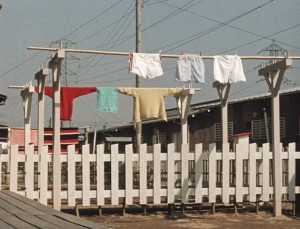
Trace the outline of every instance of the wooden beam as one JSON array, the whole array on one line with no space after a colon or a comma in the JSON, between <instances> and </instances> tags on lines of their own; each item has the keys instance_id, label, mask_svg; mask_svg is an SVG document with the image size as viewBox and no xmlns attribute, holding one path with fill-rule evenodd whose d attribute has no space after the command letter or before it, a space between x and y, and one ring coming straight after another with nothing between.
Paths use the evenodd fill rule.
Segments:
<instances>
[{"instance_id":1,"label":"wooden beam","mask_svg":"<svg viewBox=\"0 0 300 229\"><path fill-rule=\"evenodd\" d=\"M49 73L49 69L47 68L42 68L42 69L38 71L35 75L35 79L37 80L38 88L38 153L41 154L42 148L42 147L44 144L44 128L45 120L44 122L45 116L44 118L45 114L44 108L45 106L45 99L44 101L45 95L45 79L46 77Z\"/></svg>"},{"instance_id":2,"label":"wooden beam","mask_svg":"<svg viewBox=\"0 0 300 229\"><path fill-rule=\"evenodd\" d=\"M54 48L40 47L36 47L30 46L26 48L29 50L49 51L51 51L56 52L60 50L64 50L65 52L80 53L98 54L109 55L116 55L127 56L131 53L129 52L118 52L108 51L96 50L76 49L64 49ZM241 59L246 59L250 60L251 59L255 60L258 59L265 60L276 59L280 60L285 59L300 59L300 56L288 56L290 57L282 56L240 56ZM166 54L161 54L160 56L164 58L177 58L182 55ZM214 59L214 56L201 56L203 60L204 59Z\"/></svg>"},{"instance_id":3,"label":"wooden beam","mask_svg":"<svg viewBox=\"0 0 300 229\"><path fill-rule=\"evenodd\" d=\"M268 84L269 88L271 92L272 110L272 141L273 163L273 192L274 196L273 201L273 215L277 217L282 215L282 206L281 202L282 192L282 156L280 140L280 101L279 92L283 77L286 69L292 66L292 60L286 59L266 67L259 70L259 75L264 75L265 78Z\"/></svg>"},{"instance_id":4,"label":"wooden beam","mask_svg":"<svg viewBox=\"0 0 300 229\"><path fill-rule=\"evenodd\" d=\"M217 90L221 103L221 115L222 133L222 144L228 143L228 107L227 103L231 84L222 84L218 82L214 82L213 85Z\"/></svg>"},{"instance_id":5,"label":"wooden beam","mask_svg":"<svg viewBox=\"0 0 300 229\"><path fill-rule=\"evenodd\" d=\"M22 99L24 115L24 141L25 151L27 150L28 146L31 142L31 111L32 99L32 95L34 91L34 87L30 85L29 85L20 92Z\"/></svg>"},{"instance_id":6,"label":"wooden beam","mask_svg":"<svg viewBox=\"0 0 300 229\"><path fill-rule=\"evenodd\" d=\"M61 164L60 157L61 153L60 136L60 99L61 101L60 94L60 88L61 84L60 80L61 74L61 61L65 58L65 54L64 50L58 50L54 56L49 63L49 65L52 69L53 79L52 81L53 85L53 98L52 103L53 135L53 208L60 211L61 205L61 195L60 197L61 189Z\"/></svg>"}]
</instances>

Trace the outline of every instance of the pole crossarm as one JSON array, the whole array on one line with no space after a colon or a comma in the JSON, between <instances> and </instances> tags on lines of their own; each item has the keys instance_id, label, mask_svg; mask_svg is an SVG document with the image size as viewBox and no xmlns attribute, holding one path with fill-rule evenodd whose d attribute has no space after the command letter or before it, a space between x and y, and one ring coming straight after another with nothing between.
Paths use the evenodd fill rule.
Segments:
<instances>
[{"instance_id":1,"label":"pole crossarm","mask_svg":"<svg viewBox=\"0 0 300 229\"><path fill-rule=\"evenodd\" d=\"M284 69L288 68L292 66L292 57L288 57L281 61L266 67L259 70L259 75L262 76L263 76L270 73L271 72L277 71L284 68Z\"/></svg>"},{"instance_id":2,"label":"pole crossarm","mask_svg":"<svg viewBox=\"0 0 300 229\"><path fill-rule=\"evenodd\" d=\"M119 52L107 51L95 50L75 49L63 49L55 48L39 47L35 47L31 46L26 49L30 50L51 51L56 52L64 50L64 52L80 53L99 54L108 55L112 55L127 56L132 52ZM278 60L285 59L299 59L300 61L300 56L238 56L242 59L250 60L261 59L269 60L272 59L280 59ZM177 58L181 56L182 55L176 54L161 54L160 56L164 58ZM215 57L213 56L201 56L203 60L204 59L212 59Z\"/></svg>"},{"instance_id":3,"label":"pole crossarm","mask_svg":"<svg viewBox=\"0 0 300 229\"><path fill-rule=\"evenodd\" d=\"M259 74L260 76L264 76L268 85L269 88L272 94L276 94L276 96L279 92L280 88L284 75L286 69L292 67L292 60L290 59L286 59L269 66L268 66L259 70Z\"/></svg>"},{"instance_id":4,"label":"pole crossarm","mask_svg":"<svg viewBox=\"0 0 300 229\"><path fill-rule=\"evenodd\" d=\"M280 88L284 75L286 69L292 66L292 59L285 59L279 62L278 62L266 67L259 70L259 75L263 75L265 78L271 92L272 116L272 147L273 158L272 162L273 172L273 196L274 194L273 203L273 216L280 216L282 213L282 206L281 202L282 194L282 155L280 141L280 103L279 92Z\"/></svg>"}]
</instances>

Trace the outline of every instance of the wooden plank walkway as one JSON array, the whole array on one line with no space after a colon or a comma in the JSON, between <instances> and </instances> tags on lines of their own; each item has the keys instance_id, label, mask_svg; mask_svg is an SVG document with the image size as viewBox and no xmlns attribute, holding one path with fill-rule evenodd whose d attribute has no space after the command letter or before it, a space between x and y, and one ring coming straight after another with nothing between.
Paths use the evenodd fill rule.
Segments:
<instances>
[{"instance_id":1,"label":"wooden plank walkway","mask_svg":"<svg viewBox=\"0 0 300 229\"><path fill-rule=\"evenodd\" d=\"M64 213L43 205L37 202L10 191L0 191L0 228L11 229L9 228L22 229L33 229L40 228L45 229L61 228L70 229L68 228L77 229L108 229L108 227L94 223L84 219L79 218L75 216Z\"/></svg>"}]
</instances>

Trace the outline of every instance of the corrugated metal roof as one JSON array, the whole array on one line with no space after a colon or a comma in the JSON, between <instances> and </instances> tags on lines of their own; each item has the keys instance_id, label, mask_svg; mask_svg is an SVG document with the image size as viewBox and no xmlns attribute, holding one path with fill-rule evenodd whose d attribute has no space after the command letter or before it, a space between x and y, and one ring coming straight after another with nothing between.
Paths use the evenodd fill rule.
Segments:
<instances>
[{"instance_id":1,"label":"corrugated metal roof","mask_svg":"<svg viewBox=\"0 0 300 229\"><path fill-rule=\"evenodd\" d=\"M254 100L258 99L267 98L271 96L270 92L268 93L267 93L256 95L246 97L238 99L233 99L228 101L228 104L232 104L247 101ZM191 105L191 109L207 108L212 107L218 106L220 105L220 101L218 100L212 100L214 101L201 103ZM291 94L295 93L300 92L300 87L296 87L298 88L295 88L283 90L279 91L280 95Z\"/></svg>"},{"instance_id":2,"label":"corrugated metal roof","mask_svg":"<svg viewBox=\"0 0 300 229\"><path fill-rule=\"evenodd\" d=\"M213 101L208 101L191 105L190 108L189 114L201 113L202 112L210 108L220 106L220 100L211 100ZM228 101L228 104L232 104L247 101L259 99L266 98L270 97L270 93L265 93L263 94L250 96L238 99L233 99ZM166 112L167 112L168 121L180 118L180 114L178 108L176 107L177 108L172 108L167 110ZM282 90L279 93L282 95L291 94L300 92L300 87L295 88ZM162 120L153 118L153 119L142 120L142 124L154 123L157 122L162 122ZM134 125L132 122L131 124L118 127L117 128L124 128L130 127ZM116 128L115 126L114 128L110 128L112 129L116 129Z\"/></svg>"}]
</instances>

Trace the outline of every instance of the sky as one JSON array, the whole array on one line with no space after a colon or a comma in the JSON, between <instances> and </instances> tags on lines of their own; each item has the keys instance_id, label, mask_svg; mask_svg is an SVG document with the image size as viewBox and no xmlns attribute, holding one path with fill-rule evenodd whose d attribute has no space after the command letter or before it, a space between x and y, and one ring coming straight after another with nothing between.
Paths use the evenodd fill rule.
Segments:
<instances>
[{"instance_id":1,"label":"sky","mask_svg":"<svg viewBox=\"0 0 300 229\"><path fill-rule=\"evenodd\" d=\"M50 0L0 0L3 7L0 12L0 93L8 96L6 104L0 107L0 124L18 127L24 126L22 101L20 90L8 88L14 85L37 84L34 77L40 68L51 59L53 52L28 50L28 46L43 47L58 47L62 40L67 48L98 50L118 52L135 52L135 0ZM253 56L260 55L270 55L269 48L273 41L282 49L287 51L289 56L300 56L300 0L294 0L191 0L143 0L142 5L142 53L180 54L225 55ZM128 56L119 56L76 53L68 53L63 67L62 86L135 87L135 75L128 71ZM88 126L92 128L115 127L125 125L132 121L133 99L129 96L119 94L119 109L117 113L103 113L97 111L96 100L96 93L74 99L74 106L72 121L64 122L64 126L83 127ZM267 84L257 72L263 61L259 60L243 60L243 67L247 81L233 84L229 94L230 100L269 92ZM175 81L176 59L162 58L164 75L153 79L142 79L140 87L187 87L188 85L182 82ZM192 84L193 87L202 89L193 96L192 103L198 103L218 99L217 90L212 87L213 79L213 60L204 60L205 68L205 84ZM299 71L300 67L299 60L293 60L293 67L286 71L281 90L300 87ZM37 95L34 93L32 105L32 126L37 127ZM45 126L49 125L51 116L51 99L46 96L46 105ZM175 99L168 96L165 100L167 109L176 107ZM50 73L45 82L50 86L53 80Z\"/></svg>"}]
</instances>

